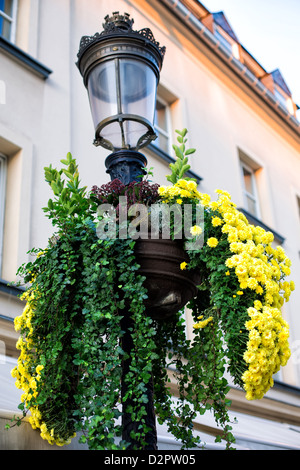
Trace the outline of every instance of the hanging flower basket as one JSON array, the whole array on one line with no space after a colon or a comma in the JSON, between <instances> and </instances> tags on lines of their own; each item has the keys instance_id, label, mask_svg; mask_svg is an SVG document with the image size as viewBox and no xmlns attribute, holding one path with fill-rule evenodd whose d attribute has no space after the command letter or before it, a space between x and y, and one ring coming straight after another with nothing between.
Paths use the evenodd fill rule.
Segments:
<instances>
[{"instance_id":1,"label":"hanging flower basket","mask_svg":"<svg viewBox=\"0 0 300 470\"><path fill-rule=\"evenodd\" d=\"M178 160L170 165L172 172L167 178L169 185L160 187L146 181L125 186L116 180L93 190L90 194L80 184L76 162L69 153L61 162L66 167L59 171L50 167L45 169L45 177L55 194L44 210L57 231L43 251L33 249L34 260L20 267L19 272L28 288L24 298L27 302L23 314L15 319L15 329L21 333L16 347L21 350L18 363L12 372L17 388L24 390L20 407L25 417L30 412L30 422L50 444L66 445L78 430L82 433L81 442L87 442L90 449L127 449L128 443L114 438L122 435L120 401L131 398L131 405L125 411L140 427L133 437L138 449L144 449L147 430L145 406L148 402L147 385L152 375L154 383L154 403L156 416L182 444L183 448L192 448L200 442L200 436L193 436L193 422L199 414L212 411L227 448L231 448L234 439L228 411L230 404L227 395L230 389L224 375L226 371L249 400L262 398L273 385L273 375L290 359L289 328L281 312L282 304L288 300L295 283L286 280L291 264L282 247L272 247L272 234L250 224L238 210L226 191L217 190L217 201L211 201L210 196L199 192L196 183L183 176L189 168L187 156L195 150L185 148L186 131L178 131L178 146L173 146ZM157 201L167 206L188 204L195 208L200 206L203 213L202 223L198 224L193 211L189 231L193 241L203 240L197 249L191 249L176 239L177 229L172 226L170 239L98 238L97 224L112 221L112 225L118 227L120 213L119 196L128 196L128 205L140 202L151 208ZM132 347L129 369L125 376L126 396L121 396L122 361L127 355L122 349L122 319L130 316ZM181 309L187 305L194 321L193 340L187 339ZM168 367L174 371L174 378L177 382L179 398L174 403L169 387ZM114 208L113 214L97 215L97 206L104 203Z\"/></svg>"}]
</instances>

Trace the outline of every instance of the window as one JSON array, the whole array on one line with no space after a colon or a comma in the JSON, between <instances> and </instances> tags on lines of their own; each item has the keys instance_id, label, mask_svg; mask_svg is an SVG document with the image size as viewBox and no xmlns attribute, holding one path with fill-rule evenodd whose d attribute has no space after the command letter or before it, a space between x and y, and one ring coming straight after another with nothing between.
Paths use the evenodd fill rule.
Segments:
<instances>
[{"instance_id":1,"label":"window","mask_svg":"<svg viewBox=\"0 0 300 470\"><path fill-rule=\"evenodd\" d=\"M295 115L295 112L292 99L290 97L286 96L282 93L275 87L274 89L274 93L275 97L279 102L290 114Z\"/></svg>"},{"instance_id":2,"label":"window","mask_svg":"<svg viewBox=\"0 0 300 470\"><path fill-rule=\"evenodd\" d=\"M239 53L239 49L237 43L228 36L221 28L215 25L214 30L214 34L216 38L236 59L240 59Z\"/></svg>"},{"instance_id":3,"label":"window","mask_svg":"<svg viewBox=\"0 0 300 470\"><path fill-rule=\"evenodd\" d=\"M255 217L259 218L260 214L258 197L257 193L255 172L253 168L245 163L246 162L241 161L242 182L243 188L244 202L245 208L249 213Z\"/></svg>"},{"instance_id":4,"label":"window","mask_svg":"<svg viewBox=\"0 0 300 470\"><path fill-rule=\"evenodd\" d=\"M0 35L9 41L14 42L15 39L16 21L17 4L18 0L0 0Z\"/></svg>"},{"instance_id":5,"label":"window","mask_svg":"<svg viewBox=\"0 0 300 470\"><path fill-rule=\"evenodd\" d=\"M232 50L232 46L230 42L223 36L219 29L220 28L215 27L214 34L216 38L220 41L222 45L226 47L231 53Z\"/></svg>"},{"instance_id":6,"label":"window","mask_svg":"<svg viewBox=\"0 0 300 470\"><path fill-rule=\"evenodd\" d=\"M6 184L7 164L7 160L5 156L1 154L0 155L0 273L1 275L2 261L3 240L4 218L5 202Z\"/></svg>"},{"instance_id":7,"label":"window","mask_svg":"<svg viewBox=\"0 0 300 470\"><path fill-rule=\"evenodd\" d=\"M157 139L153 142L155 146L159 147L163 152L170 154L171 150L171 133L170 114L170 110L168 105L162 98L158 97L156 104L156 108L154 124L154 128L157 135Z\"/></svg>"},{"instance_id":8,"label":"window","mask_svg":"<svg viewBox=\"0 0 300 470\"><path fill-rule=\"evenodd\" d=\"M280 103L283 107L287 108L287 100L285 96L275 87L274 92L274 94L276 98Z\"/></svg>"}]
</instances>

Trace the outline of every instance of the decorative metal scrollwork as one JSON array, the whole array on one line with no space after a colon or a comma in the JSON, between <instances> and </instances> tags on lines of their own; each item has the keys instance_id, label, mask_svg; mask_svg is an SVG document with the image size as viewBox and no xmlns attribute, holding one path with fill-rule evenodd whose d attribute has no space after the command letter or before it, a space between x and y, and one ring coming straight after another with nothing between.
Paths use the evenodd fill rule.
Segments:
<instances>
[{"instance_id":1,"label":"decorative metal scrollwork","mask_svg":"<svg viewBox=\"0 0 300 470\"><path fill-rule=\"evenodd\" d=\"M92 36L83 36L81 39L78 52L77 57L80 58L86 48L93 43L106 36L115 34L118 35L121 33L130 37L143 37L155 46L159 51L163 60L166 50L165 46L160 46L159 42L155 40L154 36L152 32L149 28L144 28L138 31L132 29L132 27L134 20L130 18L129 14L125 12L123 16L118 12L113 12L111 16L107 15L105 18L105 22L103 25L104 30L100 33L96 33Z\"/></svg>"},{"instance_id":2,"label":"decorative metal scrollwork","mask_svg":"<svg viewBox=\"0 0 300 470\"><path fill-rule=\"evenodd\" d=\"M165 55L166 47L164 46L160 46L160 42L156 41L152 32L149 28L144 28L135 32L147 39L155 45L160 51L163 57Z\"/></svg>"}]
</instances>

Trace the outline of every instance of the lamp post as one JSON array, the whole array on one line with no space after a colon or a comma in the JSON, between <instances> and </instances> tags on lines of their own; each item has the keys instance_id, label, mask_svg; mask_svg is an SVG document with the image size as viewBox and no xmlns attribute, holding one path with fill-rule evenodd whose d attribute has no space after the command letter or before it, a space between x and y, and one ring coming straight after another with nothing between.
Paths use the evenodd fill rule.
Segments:
<instances>
[{"instance_id":1,"label":"lamp post","mask_svg":"<svg viewBox=\"0 0 300 470\"><path fill-rule=\"evenodd\" d=\"M156 102L156 93L165 50L154 38L151 30L147 28L137 31L132 30L133 21L126 12L123 16L115 11L112 16L106 15L103 31L92 36L83 36L80 42L77 65L83 78L84 84L87 89L95 128L95 136L94 145L103 147L113 152L105 159L105 165L111 180L118 179L126 185L134 181L140 181L142 175L147 164L147 158L138 151L156 138L153 125ZM153 398L153 379L147 385L148 402L146 406L146 423L150 430L146 436L146 449L151 450L157 449L157 437ZM124 332L122 340L122 348L129 358L123 362L121 394L123 398L126 393L126 384L124 379L130 367L130 354L132 346L132 338L129 330L133 327L131 316L125 314L121 325ZM130 414L125 411L131 403L129 398L123 405L122 423L123 431L122 438L130 444L129 448L133 448L135 443L131 438L130 434L132 430L138 432L139 423L131 422Z\"/></svg>"}]
</instances>

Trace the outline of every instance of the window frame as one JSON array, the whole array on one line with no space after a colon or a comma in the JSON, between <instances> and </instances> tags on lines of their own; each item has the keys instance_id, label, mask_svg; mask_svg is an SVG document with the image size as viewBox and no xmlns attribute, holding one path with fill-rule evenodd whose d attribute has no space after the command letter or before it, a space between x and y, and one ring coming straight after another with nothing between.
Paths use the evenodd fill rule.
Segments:
<instances>
[{"instance_id":1,"label":"window frame","mask_svg":"<svg viewBox=\"0 0 300 470\"><path fill-rule=\"evenodd\" d=\"M225 47L231 52L232 52L232 43L223 33L223 31L221 27L217 25L214 25L214 34L217 40L219 40L221 44Z\"/></svg>"},{"instance_id":2,"label":"window frame","mask_svg":"<svg viewBox=\"0 0 300 470\"><path fill-rule=\"evenodd\" d=\"M291 115L295 116L295 112L293 104L293 101L290 96L289 96L283 91L281 87L280 87L276 84L274 84L274 93L273 93L280 106Z\"/></svg>"},{"instance_id":3,"label":"window frame","mask_svg":"<svg viewBox=\"0 0 300 470\"><path fill-rule=\"evenodd\" d=\"M296 198L298 213L298 219L300 223L300 195L296 194Z\"/></svg>"},{"instance_id":4,"label":"window frame","mask_svg":"<svg viewBox=\"0 0 300 470\"><path fill-rule=\"evenodd\" d=\"M243 196L243 200L245 208L250 214L258 219L262 218L261 217L260 204L258 193L256 180L256 176L255 174L256 170L252 168L249 164L245 163L241 158L240 161L240 167L242 183ZM249 193L246 188L245 183L244 177L244 173L243 171L244 169L251 174L251 181L253 189L253 194ZM256 212L254 215L250 210L248 204L248 199L246 198L249 198L254 202L256 210Z\"/></svg>"},{"instance_id":5,"label":"window frame","mask_svg":"<svg viewBox=\"0 0 300 470\"><path fill-rule=\"evenodd\" d=\"M159 95L157 95L156 100L156 105L158 102L164 107L165 111L166 125L166 130L160 127L156 124L154 119L154 129L155 131L158 135L158 139L153 141L153 145L164 152L168 154L172 154L172 131L171 112L169 103ZM158 145L157 144L159 137L160 133L167 141L167 151L163 149ZM156 113L156 108L155 111Z\"/></svg>"},{"instance_id":6,"label":"window frame","mask_svg":"<svg viewBox=\"0 0 300 470\"><path fill-rule=\"evenodd\" d=\"M18 4L18 0L12 0L12 14L11 16L6 14L3 10L0 10L0 16L6 20L10 22L11 26L10 31L10 36L8 40L10 42L14 43L16 38L16 24L17 16ZM0 36L3 37L2 34Z\"/></svg>"},{"instance_id":7,"label":"window frame","mask_svg":"<svg viewBox=\"0 0 300 470\"><path fill-rule=\"evenodd\" d=\"M214 34L215 38L219 41L222 46L226 48L226 50L238 60L240 60L240 55L237 42L229 36L229 34L225 31L224 31L222 27L216 24L214 24Z\"/></svg>"},{"instance_id":8,"label":"window frame","mask_svg":"<svg viewBox=\"0 0 300 470\"><path fill-rule=\"evenodd\" d=\"M279 87L275 85L274 88L274 95L275 97L281 105L282 106L286 109L288 109L288 98L284 92L280 89L279 88Z\"/></svg>"},{"instance_id":9,"label":"window frame","mask_svg":"<svg viewBox=\"0 0 300 470\"><path fill-rule=\"evenodd\" d=\"M3 248L4 228L5 208L6 192L7 170L7 158L4 154L0 153L0 278L2 270Z\"/></svg>"}]
</instances>

